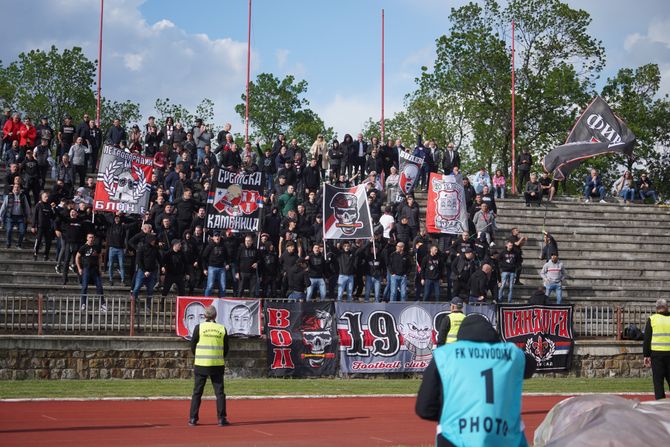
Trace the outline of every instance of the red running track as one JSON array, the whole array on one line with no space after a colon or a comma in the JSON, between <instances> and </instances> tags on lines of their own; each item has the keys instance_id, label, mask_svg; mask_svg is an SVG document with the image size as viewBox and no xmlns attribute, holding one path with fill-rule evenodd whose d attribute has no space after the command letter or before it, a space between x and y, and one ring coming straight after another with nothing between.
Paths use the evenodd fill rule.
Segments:
<instances>
[{"instance_id":1,"label":"red running track","mask_svg":"<svg viewBox=\"0 0 670 447\"><path fill-rule=\"evenodd\" d=\"M421 420L414 413L414 398L401 398L366 397L359 398L228 400L228 416L233 425L226 427L217 427L215 415L215 401L204 400L200 412L200 426L187 427L189 400L106 401L58 401L0 402L0 445L5 446L108 446L206 446L210 445L311 447L334 446L428 446L434 443L435 423ZM549 410L566 396L524 396L522 411L528 439L532 441L534 431Z\"/></svg>"}]
</instances>

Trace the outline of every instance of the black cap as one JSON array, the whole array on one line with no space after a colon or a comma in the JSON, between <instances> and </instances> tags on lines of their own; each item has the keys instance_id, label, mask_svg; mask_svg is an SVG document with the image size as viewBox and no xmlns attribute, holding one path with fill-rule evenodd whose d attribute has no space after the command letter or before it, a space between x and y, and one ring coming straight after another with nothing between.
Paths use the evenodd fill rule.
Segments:
<instances>
[{"instance_id":1,"label":"black cap","mask_svg":"<svg viewBox=\"0 0 670 447\"><path fill-rule=\"evenodd\" d=\"M181 240L179 239L174 239L171 241L171 245L180 244L181 242Z\"/></svg>"},{"instance_id":2,"label":"black cap","mask_svg":"<svg viewBox=\"0 0 670 447\"><path fill-rule=\"evenodd\" d=\"M455 297L451 299L451 304L460 307L462 307L464 303L463 299L462 299L459 297Z\"/></svg>"},{"instance_id":3,"label":"black cap","mask_svg":"<svg viewBox=\"0 0 670 447\"><path fill-rule=\"evenodd\" d=\"M471 253L473 252L472 248L468 247L467 246L464 250L464 253Z\"/></svg>"},{"instance_id":4,"label":"black cap","mask_svg":"<svg viewBox=\"0 0 670 447\"><path fill-rule=\"evenodd\" d=\"M44 120L48 120L48 117L46 115L42 115L41 117L40 115L40 119Z\"/></svg>"},{"instance_id":5,"label":"black cap","mask_svg":"<svg viewBox=\"0 0 670 447\"><path fill-rule=\"evenodd\" d=\"M221 236L221 232L219 231L214 231L213 234L213 236Z\"/></svg>"}]
</instances>

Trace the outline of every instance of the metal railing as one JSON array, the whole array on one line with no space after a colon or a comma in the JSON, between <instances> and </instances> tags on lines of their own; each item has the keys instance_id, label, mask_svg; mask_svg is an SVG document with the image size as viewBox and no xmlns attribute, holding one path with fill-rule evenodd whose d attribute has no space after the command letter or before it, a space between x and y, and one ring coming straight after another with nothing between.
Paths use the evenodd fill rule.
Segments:
<instances>
[{"instance_id":1,"label":"metal railing","mask_svg":"<svg viewBox=\"0 0 670 447\"><path fill-rule=\"evenodd\" d=\"M160 297L153 297L150 310L145 306L146 300L142 297L136 301L129 295L88 295L85 308L82 308L80 295L52 295L46 296L39 294L35 296L30 295L18 296L0 296L0 332L5 333L60 334L123 335L149 335L170 336L176 333L176 303L174 297L168 297L162 310L160 304ZM579 303L574 306L573 330L576 337L621 339L624 329L632 323L644 330L647 318L655 312L654 304ZM268 302L287 301L281 298L263 299ZM107 309L102 307L103 299Z\"/></svg>"}]
</instances>

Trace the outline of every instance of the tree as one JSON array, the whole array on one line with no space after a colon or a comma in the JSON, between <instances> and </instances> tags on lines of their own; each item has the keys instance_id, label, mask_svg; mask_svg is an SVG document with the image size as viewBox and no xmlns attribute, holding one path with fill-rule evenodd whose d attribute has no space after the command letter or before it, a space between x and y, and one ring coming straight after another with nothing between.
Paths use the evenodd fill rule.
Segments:
<instances>
[{"instance_id":1,"label":"tree","mask_svg":"<svg viewBox=\"0 0 670 447\"><path fill-rule=\"evenodd\" d=\"M288 139L296 138L301 146L309 148L320 132L328 139L334 134L332 128L325 128L324 122L315 112L308 108L309 101L303 97L307 90L307 82L303 80L297 81L291 74L281 80L270 73L262 73L257 76L256 81L249 84L249 125L254 136L262 140L267 144L271 144L280 132L286 134ZM243 102L235 106L235 110L244 121L246 106L246 94L242 94L241 98Z\"/></svg>"},{"instance_id":2,"label":"tree","mask_svg":"<svg viewBox=\"0 0 670 447\"><path fill-rule=\"evenodd\" d=\"M0 67L0 91L7 106L20 111L33 118L43 115L48 116L52 123L60 123L66 114L78 119L86 112L93 113L96 103L93 91L96 63L87 59L79 46L60 51L53 45L49 51L35 50L19 54L18 59L5 68Z\"/></svg>"},{"instance_id":3,"label":"tree","mask_svg":"<svg viewBox=\"0 0 670 447\"><path fill-rule=\"evenodd\" d=\"M157 122L164 123L167 117L172 117L175 123L180 122L185 129L189 129L195 123L195 116L180 104L175 104L171 102L170 98L164 98L166 99L157 98L154 104L154 108L157 113Z\"/></svg>"},{"instance_id":4,"label":"tree","mask_svg":"<svg viewBox=\"0 0 670 447\"><path fill-rule=\"evenodd\" d=\"M624 166L636 175L640 171L651 171L657 187L665 193L670 193L670 185L667 180L670 176L670 164L664 163L663 150L670 144L670 102L667 95L661 98L656 97L660 88L661 74L657 64L647 64L635 69L628 68L620 69L615 77L608 80L602 91L602 96L608 103L615 113L623 119L636 136L636 143L632 158L618 156L611 159L605 159L601 169L606 177L613 179L621 175L620 166Z\"/></svg>"},{"instance_id":5,"label":"tree","mask_svg":"<svg viewBox=\"0 0 670 447\"><path fill-rule=\"evenodd\" d=\"M576 106L587 103L597 75L604 65L604 50L601 43L587 34L591 18L585 11L572 9L558 0L513 0L503 10L496 0L487 0L481 5L472 3L453 9L450 15L451 33L437 39L437 55L432 72L423 66L423 74L417 81L418 89L409 97L418 103L410 119L416 127L446 133L432 137L460 141L461 153L477 164L490 168L495 165L508 171L511 164L511 57L509 34L511 19L515 19L517 27L516 50L516 148L529 147L537 161L549 150L563 141L579 110ZM439 121L451 124L445 128L440 128Z\"/></svg>"},{"instance_id":6,"label":"tree","mask_svg":"<svg viewBox=\"0 0 670 447\"><path fill-rule=\"evenodd\" d=\"M133 124L138 123L142 118L139 104L128 100L122 102L110 100L104 97L101 99L101 112L100 129L107 129L112 126L114 119L118 119L121 121L122 125L128 128Z\"/></svg>"}]
</instances>

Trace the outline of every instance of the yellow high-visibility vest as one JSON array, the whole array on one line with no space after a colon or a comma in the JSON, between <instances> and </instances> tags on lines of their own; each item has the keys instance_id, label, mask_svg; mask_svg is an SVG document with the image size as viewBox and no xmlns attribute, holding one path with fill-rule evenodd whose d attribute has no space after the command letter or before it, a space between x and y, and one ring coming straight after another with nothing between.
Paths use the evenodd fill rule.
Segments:
<instances>
[{"instance_id":1,"label":"yellow high-visibility vest","mask_svg":"<svg viewBox=\"0 0 670 447\"><path fill-rule=\"evenodd\" d=\"M452 343L457 341L457 334L463 320L464 320L465 316L462 312L452 312L447 316L450 320L450 329L447 335L446 339L446 343Z\"/></svg>"},{"instance_id":2,"label":"yellow high-visibility vest","mask_svg":"<svg viewBox=\"0 0 670 447\"><path fill-rule=\"evenodd\" d=\"M205 322L200 324L199 329L199 340L196 346L195 355L195 360L194 364L197 366L224 366L224 338L226 333L226 329L223 325L213 322Z\"/></svg>"},{"instance_id":3,"label":"yellow high-visibility vest","mask_svg":"<svg viewBox=\"0 0 670 447\"><path fill-rule=\"evenodd\" d=\"M670 316L663 315L658 313L651 316L650 319L652 328L651 347L651 351L670 351Z\"/></svg>"}]
</instances>

